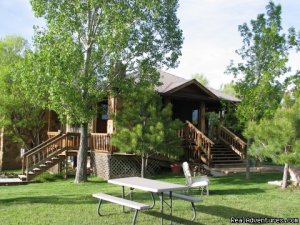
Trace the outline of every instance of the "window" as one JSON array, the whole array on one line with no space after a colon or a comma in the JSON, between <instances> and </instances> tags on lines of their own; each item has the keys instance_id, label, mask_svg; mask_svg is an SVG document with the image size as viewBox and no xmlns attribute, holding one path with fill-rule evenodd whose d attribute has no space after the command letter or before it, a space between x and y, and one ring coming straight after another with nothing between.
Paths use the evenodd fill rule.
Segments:
<instances>
[{"instance_id":1,"label":"window","mask_svg":"<svg viewBox=\"0 0 300 225\"><path fill-rule=\"evenodd\" d=\"M193 110L192 113L192 123L195 125L197 125L199 120L199 110Z\"/></svg>"}]
</instances>

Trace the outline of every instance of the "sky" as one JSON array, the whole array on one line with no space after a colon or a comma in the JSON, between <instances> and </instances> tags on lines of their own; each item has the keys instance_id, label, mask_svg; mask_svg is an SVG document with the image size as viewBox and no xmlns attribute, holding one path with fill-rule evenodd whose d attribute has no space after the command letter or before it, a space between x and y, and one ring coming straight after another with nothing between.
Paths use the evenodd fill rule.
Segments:
<instances>
[{"instance_id":1,"label":"sky","mask_svg":"<svg viewBox=\"0 0 300 225\"><path fill-rule=\"evenodd\" d=\"M210 86L218 89L220 85L231 81L233 77L224 73L231 60L237 61L239 57L234 51L242 47L242 39L238 31L238 25L245 23L249 23L251 19L255 19L259 13L265 13L265 7L268 3L268 0L179 0L178 16L180 20L180 26L183 31L184 41L182 48L182 54L178 68L167 70L171 73L189 79L196 73L203 73L209 81ZM41 20L35 17L30 5L29 0L0 0L0 38L13 34L20 35L30 41L34 33L33 26L43 24ZM281 4L282 8L282 25L285 30L292 26L300 30L300 0L273 0L277 4ZM300 53L291 52L289 65L295 70L300 67Z\"/></svg>"}]
</instances>

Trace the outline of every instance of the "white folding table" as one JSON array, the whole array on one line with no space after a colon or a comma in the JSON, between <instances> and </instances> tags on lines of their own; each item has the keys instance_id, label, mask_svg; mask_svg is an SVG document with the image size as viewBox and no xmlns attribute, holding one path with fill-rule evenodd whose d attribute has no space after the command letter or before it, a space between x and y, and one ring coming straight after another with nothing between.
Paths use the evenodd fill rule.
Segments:
<instances>
[{"instance_id":1,"label":"white folding table","mask_svg":"<svg viewBox=\"0 0 300 225\"><path fill-rule=\"evenodd\" d=\"M145 178L137 177L126 177L128 178L124 178L112 179L108 180L108 183L114 184L122 186L122 197L125 198L125 192L124 187L128 187L132 190L133 189L137 189L149 192L151 192L152 196L153 197L153 193L155 193L159 194L161 202L160 208L161 216L161 224L163 224L163 204L166 203L170 208L170 222L172 225L172 192L174 191L183 190L187 190L188 188L187 186L183 185L166 182L149 179ZM164 192L168 192L169 194L170 203L168 204L164 199ZM154 204L153 205L154 207L155 201L155 199L153 198Z\"/></svg>"}]
</instances>

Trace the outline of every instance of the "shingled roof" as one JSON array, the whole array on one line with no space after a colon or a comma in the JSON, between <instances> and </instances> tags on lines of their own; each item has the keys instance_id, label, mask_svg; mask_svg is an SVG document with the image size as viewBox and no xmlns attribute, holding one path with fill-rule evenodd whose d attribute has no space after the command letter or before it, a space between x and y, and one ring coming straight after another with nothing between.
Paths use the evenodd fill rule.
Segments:
<instances>
[{"instance_id":1,"label":"shingled roof","mask_svg":"<svg viewBox=\"0 0 300 225\"><path fill-rule=\"evenodd\" d=\"M213 96L215 96L221 100L221 99L233 102L240 102L240 99L237 98L228 94L224 93L220 91L207 86L203 85L196 80L195 79L189 80L182 78L166 72L164 71L159 71L160 75L160 80L161 85L157 87L156 88L157 91L162 94L169 93L181 88L191 84L191 83L195 84L204 91L208 93Z\"/></svg>"}]
</instances>

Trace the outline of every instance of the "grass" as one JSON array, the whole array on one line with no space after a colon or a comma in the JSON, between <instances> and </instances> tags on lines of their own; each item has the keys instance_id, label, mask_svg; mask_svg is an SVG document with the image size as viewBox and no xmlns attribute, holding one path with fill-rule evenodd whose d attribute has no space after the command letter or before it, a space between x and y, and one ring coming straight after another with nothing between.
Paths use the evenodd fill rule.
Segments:
<instances>
[{"instance_id":1,"label":"grass","mask_svg":"<svg viewBox=\"0 0 300 225\"><path fill-rule=\"evenodd\" d=\"M74 184L73 179L63 180L58 178L55 182L33 183L28 185L14 186L0 186L0 221L1 225L68 225L89 225L130 224L133 216L133 212L127 213L121 213L122 207L118 205L109 203L104 203L102 207L102 212L106 215L100 218L96 213L97 201L91 197L91 193L102 192L118 196L121 196L121 187L109 184L107 182L95 177L90 177L89 182L82 184ZM246 181L243 174L237 174L230 176L215 178L211 178L210 189L210 196L204 196L204 202L196 205L197 217L194 223L189 220L192 216L190 204L181 200L174 200L173 205L174 224L230 224L230 217L280 217L284 218L299 217L300 207L300 192L299 188L289 188L285 190L272 186L268 185L266 181L281 179L282 174L276 173L257 173L252 175L250 180ZM160 224L159 203L157 202L155 208L149 211L140 213L137 219L137 225L148 224ZM163 174L153 178L174 183L184 183L184 176L176 176L172 174ZM137 190L134 195L134 200L151 204L151 195ZM195 190L190 193L197 196L201 193ZM165 206L165 214L168 210Z\"/></svg>"}]
</instances>

